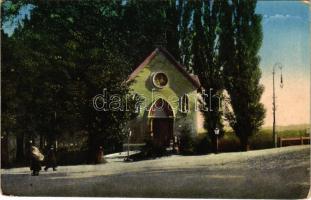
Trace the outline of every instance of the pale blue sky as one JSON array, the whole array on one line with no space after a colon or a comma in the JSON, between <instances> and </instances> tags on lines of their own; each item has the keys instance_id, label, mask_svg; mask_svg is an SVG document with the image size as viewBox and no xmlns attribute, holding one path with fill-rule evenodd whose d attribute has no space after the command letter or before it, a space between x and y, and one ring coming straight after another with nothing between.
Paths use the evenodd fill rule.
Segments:
<instances>
[{"instance_id":1,"label":"pale blue sky","mask_svg":"<svg viewBox=\"0 0 311 200\"><path fill-rule=\"evenodd\" d=\"M257 5L257 13L262 14L263 18L263 30L264 36L262 48L260 49L261 61L260 65L263 73L261 81L265 87L265 91L262 97L262 101L267 109L267 115L265 121L266 126L272 126L272 69L275 62L282 62L283 68L284 87L281 89L278 84L280 80L280 71L277 71L276 78L277 83L276 86L277 104L276 121L277 125L287 125L294 124L309 123L310 119L310 56L310 16L309 4L299 1L259 1Z\"/></svg>"},{"instance_id":2,"label":"pale blue sky","mask_svg":"<svg viewBox=\"0 0 311 200\"><path fill-rule=\"evenodd\" d=\"M257 5L257 12L263 15L263 25L264 39L260 54L262 58L261 66L264 73L268 71L275 62L282 62L285 68L285 71L291 72L299 70L305 70L310 61L309 56L310 55L309 48L309 11L308 4L297 1L259 1Z\"/></svg>"}]
</instances>

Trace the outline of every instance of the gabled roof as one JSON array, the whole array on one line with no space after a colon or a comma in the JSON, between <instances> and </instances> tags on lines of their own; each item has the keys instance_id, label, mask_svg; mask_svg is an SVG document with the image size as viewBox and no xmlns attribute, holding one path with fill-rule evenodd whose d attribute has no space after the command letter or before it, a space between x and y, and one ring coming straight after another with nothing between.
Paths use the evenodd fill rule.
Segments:
<instances>
[{"instance_id":1,"label":"gabled roof","mask_svg":"<svg viewBox=\"0 0 311 200\"><path fill-rule=\"evenodd\" d=\"M161 53L187 78L196 88L200 88L201 86L201 85L197 76L189 74L185 69L185 67L178 63L176 60L166 49L162 48L156 48L138 67L130 74L127 81L125 82L127 83L133 80L142 69L155 58L155 56Z\"/></svg>"}]
</instances>

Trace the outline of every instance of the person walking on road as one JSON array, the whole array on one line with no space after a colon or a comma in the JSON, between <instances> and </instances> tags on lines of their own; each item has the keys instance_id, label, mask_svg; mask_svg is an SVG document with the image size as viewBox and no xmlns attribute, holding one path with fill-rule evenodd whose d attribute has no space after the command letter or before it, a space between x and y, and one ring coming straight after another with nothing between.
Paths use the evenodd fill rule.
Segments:
<instances>
[{"instance_id":1,"label":"person walking on road","mask_svg":"<svg viewBox=\"0 0 311 200\"><path fill-rule=\"evenodd\" d=\"M44 156L36 146L31 146L31 154L30 159L31 157L30 164L30 169L32 172L32 176L38 176L39 174L40 169L41 171L41 163L44 159Z\"/></svg>"},{"instance_id":2,"label":"person walking on road","mask_svg":"<svg viewBox=\"0 0 311 200\"><path fill-rule=\"evenodd\" d=\"M104 150L102 146L99 146L99 148L96 155L96 162L94 163L98 164L102 163L106 163L106 161L104 157Z\"/></svg>"},{"instance_id":3,"label":"person walking on road","mask_svg":"<svg viewBox=\"0 0 311 200\"><path fill-rule=\"evenodd\" d=\"M57 171L56 170L57 165L55 152L53 146L48 150L46 157L46 165L44 169L46 172L49 168L53 168L53 171Z\"/></svg>"}]
</instances>

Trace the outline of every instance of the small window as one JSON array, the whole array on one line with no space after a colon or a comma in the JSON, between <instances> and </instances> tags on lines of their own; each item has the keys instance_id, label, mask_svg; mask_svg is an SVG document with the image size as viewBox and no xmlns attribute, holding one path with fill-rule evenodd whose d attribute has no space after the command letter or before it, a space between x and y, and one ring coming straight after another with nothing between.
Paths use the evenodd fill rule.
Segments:
<instances>
[{"instance_id":1,"label":"small window","mask_svg":"<svg viewBox=\"0 0 311 200\"><path fill-rule=\"evenodd\" d=\"M168 78L165 73L161 72L157 72L159 73L155 73L153 76L153 82L154 86L156 86L158 88L162 88L167 85L168 81Z\"/></svg>"},{"instance_id":2,"label":"small window","mask_svg":"<svg viewBox=\"0 0 311 200\"><path fill-rule=\"evenodd\" d=\"M179 102L180 112L185 113L189 112L189 98L187 94L185 94L181 97L180 98Z\"/></svg>"}]
</instances>

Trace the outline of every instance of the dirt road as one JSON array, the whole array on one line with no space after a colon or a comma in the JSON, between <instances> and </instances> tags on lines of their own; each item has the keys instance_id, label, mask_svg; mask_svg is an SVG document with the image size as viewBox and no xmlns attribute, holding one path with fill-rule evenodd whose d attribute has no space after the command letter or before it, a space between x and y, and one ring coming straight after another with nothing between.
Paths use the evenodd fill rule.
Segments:
<instances>
[{"instance_id":1,"label":"dirt road","mask_svg":"<svg viewBox=\"0 0 311 200\"><path fill-rule=\"evenodd\" d=\"M212 154L201 156L172 156L159 159L128 163L123 162L117 159L110 159L107 164L97 165L60 166L57 172L43 172L37 177L30 176L29 168L18 168L6 170L1 170L1 187L5 194L28 196L73 196L128 197L177 197L200 198L301 198L306 198L310 187L310 145L306 145L264 150L235 153Z\"/></svg>"}]
</instances>

